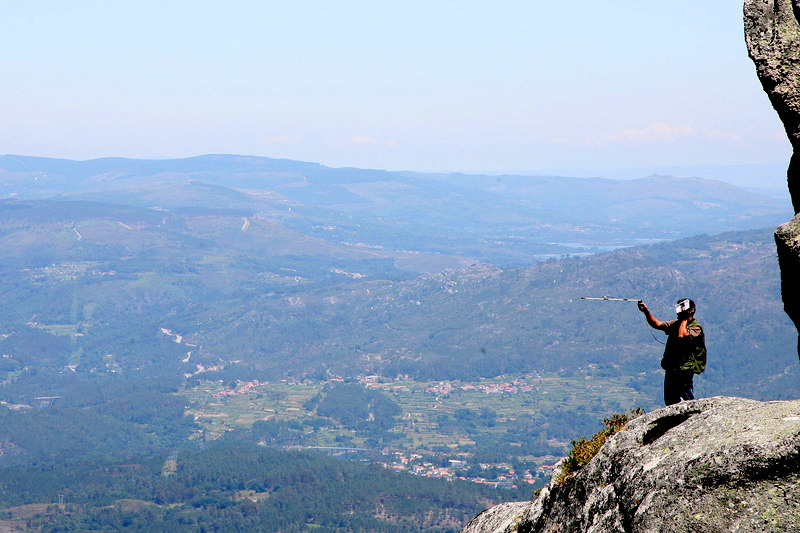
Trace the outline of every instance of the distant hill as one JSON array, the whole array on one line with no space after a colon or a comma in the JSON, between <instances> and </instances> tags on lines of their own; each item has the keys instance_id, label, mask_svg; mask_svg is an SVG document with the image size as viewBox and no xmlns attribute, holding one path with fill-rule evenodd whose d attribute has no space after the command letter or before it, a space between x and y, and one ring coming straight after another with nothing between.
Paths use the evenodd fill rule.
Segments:
<instances>
[{"instance_id":1,"label":"distant hill","mask_svg":"<svg viewBox=\"0 0 800 533\"><path fill-rule=\"evenodd\" d=\"M664 336L646 326L634 303L582 301L580 296L607 294L645 299L662 319L671 319L673 301L688 294L698 303L698 317L707 328L711 363L702 378L704 394L731 394L769 398L800 392L789 376L797 376L791 322L783 315L779 289L777 264L769 230L690 238L665 244L627 249L587 258L552 260L526 268L504 270L482 267L396 282L366 282L303 294L302 299L258 297L245 308L216 316L228 326L192 329L204 353L222 353L237 345L236 352L272 371L286 370L298 376L324 365L336 374L351 375L373 372L389 376L404 374L430 379L472 379L523 370L565 371L596 364L599 372L634 376L655 370L656 381ZM196 323L213 322L209 314L201 313L190 318ZM277 353L287 354L279 365L268 362Z\"/></svg>"},{"instance_id":2,"label":"distant hill","mask_svg":"<svg viewBox=\"0 0 800 533\"><path fill-rule=\"evenodd\" d=\"M655 176L629 181L549 176L486 176L455 174L444 175L329 167L297 161L229 155L209 155L177 160L135 160L110 158L87 161L75 161L15 156L0 156L0 197L26 199L90 200L139 207L169 209L192 207L233 209L267 218L294 230L333 242L358 243L398 251L416 251L465 257L505 266L520 266L549 255L588 252L693 235L776 225L790 213L787 202L712 180Z\"/></svg>"}]
</instances>

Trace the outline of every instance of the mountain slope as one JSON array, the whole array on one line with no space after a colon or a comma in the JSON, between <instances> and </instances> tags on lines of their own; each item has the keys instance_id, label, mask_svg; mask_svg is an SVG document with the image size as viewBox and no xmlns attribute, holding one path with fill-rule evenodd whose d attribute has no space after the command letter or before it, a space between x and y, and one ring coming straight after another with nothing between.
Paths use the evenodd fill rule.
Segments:
<instances>
[{"instance_id":1,"label":"mountain slope","mask_svg":"<svg viewBox=\"0 0 800 533\"><path fill-rule=\"evenodd\" d=\"M612 294L645 299L659 316L668 319L673 300L688 294L698 303L698 316L707 328L711 362L703 378L706 392L757 396L791 394L795 372L783 355L792 352L791 326L782 314L773 245L767 230L706 236L587 257L545 261L526 268L503 269L482 265L418 277L405 266L426 261L420 254L400 254L370 247L338 244L291 230L280 224L235 210L190 209L166 211L64 201L36 203L8 202L0 206L0 249L5 259L1 267L0 344L12 381L28 379L18 371L29 366L84 373L150 374L180 376L215 366L242 378L275 379L288 376L382 374L391 377L403 374L429 379L471 379L521 371L569 372L593 364L598 372L629 376L640 386L656 389L661 346L632 303L599 303L579 300L581 296ZM770 356L756 361L747 355L755 349Z\"/></svg>"}]
</instances>

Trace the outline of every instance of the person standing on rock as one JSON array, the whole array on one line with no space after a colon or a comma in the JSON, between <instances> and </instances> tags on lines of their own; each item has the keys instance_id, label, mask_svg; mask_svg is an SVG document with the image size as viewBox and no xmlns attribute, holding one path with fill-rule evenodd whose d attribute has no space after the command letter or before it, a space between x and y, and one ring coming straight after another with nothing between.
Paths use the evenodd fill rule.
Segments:
<instances>
[{"instance_id":1,"label":"person standing on rock","mask_svg":"<svg viewBox=\"0 0 800 533\"><path fill-rule=\"evenodd\" d=\"M676 305L677 320L663 322L655 319L646 305L642 301L638 301L638 307L651 327L665 332L668 336L661 365L665 371L664 390L664 401L665 405L675 404L681 401L694 399L693 390L693 376L704 371L706 363L706 352L704 334L701 324L694 318L695 304L692 300L685 298L678 301Z\"/></svg>"}]
</instances>

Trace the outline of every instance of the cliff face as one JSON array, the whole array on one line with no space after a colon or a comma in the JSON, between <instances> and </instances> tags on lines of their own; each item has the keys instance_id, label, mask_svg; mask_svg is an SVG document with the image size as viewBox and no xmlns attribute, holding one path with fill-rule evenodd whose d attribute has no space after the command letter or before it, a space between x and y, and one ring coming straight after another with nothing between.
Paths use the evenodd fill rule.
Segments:
<instances>
[{"instance_id":1,"label":"cliff face","mask_svg":"<svg viewBox=\"0 0 800 533\"><path fill-rule=\"evenodd\" d=\"M630 422L626 428L612 436L588 465L561 483L551 482L534 502L509 503L491 509L475 518L462 532L563 532L721 532L800 531L800 400L764 403L740 398L717 397L686 402L653 411Z\"/></svg>"},{"instance_id":2,"label":"cliff face","mask_svg":"<svg viewBox=\"0 0 800 533\"><path fill-rule=\"evenodd\" d=\"M744 0L744 28L748 52L756 67L757 74L768 97L783 123L793 151L787 172L787 181L795 214L800 213L800 0ZM800 220L796 215L793 220L780 227L775 235L781 271L783 300L786 312L800 332ZM798 354L800 357L800 336L798 342Z\"/></svg>"},{"instance_id":3,"label":"cliff face","mask_svg":"<svg viewBox=\"0 0 800 533\"><path fill-rule=\"evenodd\" d=\"M744 19L745 39L750 57L755 64L758 77L766 93L784 125L787 135L794 150L787 175L789 188L791 195L795 213L800 212L800 0L744 0Z\"/></svg>"}]
</instances>

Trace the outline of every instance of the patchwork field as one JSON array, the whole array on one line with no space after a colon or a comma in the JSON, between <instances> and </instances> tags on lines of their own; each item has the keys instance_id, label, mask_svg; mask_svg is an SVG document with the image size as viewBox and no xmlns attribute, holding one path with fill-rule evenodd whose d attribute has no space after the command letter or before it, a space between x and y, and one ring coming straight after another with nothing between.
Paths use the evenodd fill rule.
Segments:
<instances>
[{"instance_id":1,"label":"patchwork field","mask_svg":"<svg viewBox=\"0 0 800 533\"><path fill-rule=\"evenodd\" d=\"M530 374L512 375L472 382L450 381L429 382L366 377L349 381L367 390L377 391L400 407L401 413L387 434L380 435L347 427L330 418L322 418L315 412L313 399L343 381L305 382L282 381L273 383L245 382L228 383L206 382L181 392L189 403L188 411L202 428L198 436L210 442L228 432L247 431L257 421L281 421L302 432L304 439L300 446L345 450L345 448L369 450L380 448L387 462L398 462L400 457L418 456L427 460L436 455L442 464L470 465L481 443L503 443L495 447L511 450L501 463L512 461L541 466L565 452L570 439L596 429L603 418L638 406L653 408L653 399L631 387L632 377L597 377L592 367L570 376ZM528 441L545 442L548 453L535 453Z\"/></svg>"}]
</instances>

